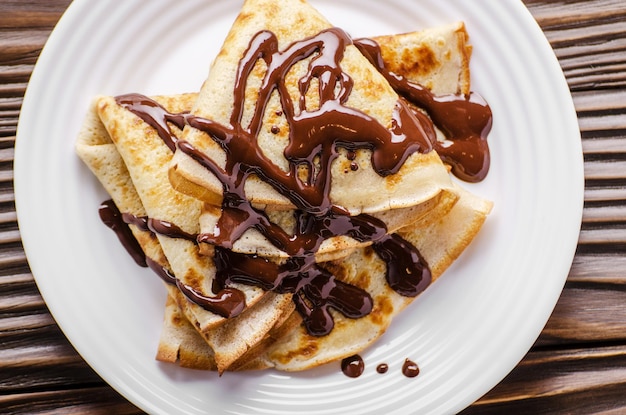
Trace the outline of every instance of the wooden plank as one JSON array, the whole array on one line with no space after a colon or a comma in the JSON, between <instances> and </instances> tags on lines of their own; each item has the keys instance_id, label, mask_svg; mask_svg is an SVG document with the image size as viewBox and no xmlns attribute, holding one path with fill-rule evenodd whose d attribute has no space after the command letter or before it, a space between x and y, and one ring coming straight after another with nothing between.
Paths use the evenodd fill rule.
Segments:
<instances>
[{"instance_id":1,"label":"wooden plank","mask_svg":"<svg viewBox=\"0 0 626 415\"><path fill-rule=\"evenodd\" d=\"M35 65L31 64L20 64L18 65L0 65L0 83L6 83L27 82L29 79L33 69Z\"/></svg>"},{"instance_id":2,"label":"wooden plank","mask_svg":"<svg viewBox=\"0 0 626 415\"><path fill-rule=\"evenodd\" d=\"M602 137L598 138L587 138L582 140L583 153L586 155L609 155L617 153L626 153L626 137L613 135L613 136L606 138Z\"/></svg>"},{"instance_id":3,"label":"wooden plank","mask_svg":"<svg viewBox=\"0 0 626 415\"><path fill-rule=\"evenodd\" d=\"M604 0L591 2L586 0L570 1L524 0L525 5L528 7L534 17L542 28L547 31L557 29L566 25L576 25L589 24L589 22L610 20L611 19L625 14L624 5L622 0Z\"/></svg>"},{"instance_id":4,"label":"wooden plank","mask_svg":"<svg viewBox=\"0 0 626 415\"><path fill-rule=\"evenodd\" d=\"M626 413L626 346L617 346L556 351L539 351L529 353L511 373L496 387L471 407L460 413L464 415L484 415L512 413L540 415L565 414L579 415L617 413Z\"/></svg>"},{"instance_id":5,"label":"wooden plank","mask_svg":"<svg viewBox=\"0 0 626 415\"><path fill-rule=\"evenodd\" d=\"M619 90L593 90L581 91L573 93L572 96L577 111L582 112L600 111L605 112L617 110L626 110L626 90L617 89Z\"/></svg>"},{"instance_id":6,"label":"wooden plank","mask_svg":"<svg viewBox=\"0 0 626 415\"><path fill-rule=\"evenodd\" d=\"M612 130L626 130L626 117L622 114L602 114L597 116L585 116L579 117L579 125L581 132L597 131L599 130L603 131Z\"/></svg>"},{"instance_id":7,"label":"wooden plank","mask_svg":"<svg viewBox=\"0 0 626 415\"><path fill-rule=\"evenodd\" d=\"M45 304L41 296L33 285L31 292L0 296L0 313L30 312L35 309L45 309ZM0 332L21 327L31 328L33 325L38 324L37 320L42 320L47 323L56 324L48 312L41 316L35 315L28 315L24 317L15 318L5 317L0 318Z\"/></svg>"},{"instance_id":8,"label":"wooden plank","mask_svg":"<svg viewBox=\"0 0 626 415\"><path fill-rule=\"evenodd\" d=\"M0 39L0 66L29 65L35 63L52 29L34 29L26 31L5 31Z\"/></svg>"},{"instance_id":9,"label":"wooden plank","mask_svg":"<svg viewBox=\"0 0 626 415\"><path fill-rule=\"evenodd\" d=\"M0 84L0 98L17 97L23 97L27 86L26 82L17 82L19 83Z\"/></svg>"},{"instance_id":10,"label":"wooden plank","mask_svg":"<svg viewBox=\"0 0 626 415\"><path fill-rule=\"evenodd\" d=\"M38 314L26 314L21 316L26 323L17 321L20 316L5 318L0 319L0 341L2 345L0 349L0 395L19 393L29 390L48 390L77 388L86 383L93 384L103 384L101 379L84 361L76 352L54 323L46 311ZM35 321L35 315L40 315L40 321ZM12 320L16 324L11 328L11 322L5 320Z\"/></svg>"},{"instance_id":11,"label":"wooden plank","mask_svg":"<svg viewBox=\"0 0 626 415\"><path fill-rule=\"evenodd\" d=\"M602 206L589 207L585 207L583 211L583 222L586 223L620 222L626 222L626 205L622 204L617 205Z\"/></svg>"},{"instance_id":12,"label":"wooden plank","mask_svg":"<svg viewBox=\"0 0 626 415\"><path fill-rule=\"evenodd\" d=\"M605 185L599 185L592 187L587 187L585 190L585 195L584 197L585 201L594 202L617 202L621 201L626 200L626 188L617 186Z\"/></svg>"},{"instance_id":13,"label":"wooden plank","mask_svg":"<svg viewBox=\"0 0 626 415\"><path fill-rule=\"evenodd\" d=\"M52 28L57 22L66 8L70 4L71 0L47 0L43 1L31 0L3 0L0 4L0 27L13 28L28 28L39 27Z\"/></svg>"},{"instance_id":14,"label":"wooden plank","mask_svg":"<svg viewBox=\"0 0 626 415\"><path fill-rule=\"evenodd\" d=\"M626 244L626 229L622 226L606 226L593 229L582 229L580 233L579 240L579 245L622 245Z\"/></svg>"},{"instance_id":15,"label":"wooden plank","mask_svg":"<svg viewBox=\"0 0 626 415\"><path fill-rule=\"evenodd\" d=\"M559 30L545 30L546 37L556 49L573 45L592 42L598 43L599 41L613 38L617 35L621 35L626 29L626 22L622 19L617 19L618 16L626 17L626 9L622 6L621 10L617 11L614 16L615 20L608 21L608 20L591 21L591 24L584 24L590 21L579 21L568 28L559 28Z\"/></svg>"},{"instance_id":16,"label":"wooden plank","mask_svg":"<svg viewBox=\"0 0 626 415\"><path fill-rule=\"evenodd\" d=\"M626 178L626 161L620 160L602 160L600 161L593 161L585 162L584 166L585 174L585 178L588 180L613 180Z\"/></svg>"},{"instance_id":17,"label":"wooden plank","mask_svg":"<svg viewBox=\"0 0 626 415\"><path fill-rule=\"evenodd\" d=\"M623 56L626 39L617 35L609 39L605 39L599 48L597 43L590 43L574 44L564 47L559 47L554 49L555 55L558 57L562 67L570 68L581 67L594 68L589 66L595 59L603 63L610 63L615 61L624 62L619 56Z\"/></svg>"},{"instance_id":18,"label":"wooden plank","mask_svg":"<svg viewBox=\"0 0 626 415\"><path fill-rule=\"evenodd\" d=\"M568 282L551 316L538 340L538 345L575 344L590 342L626 342L626 291L623 284L603 283L583 284L575 282Z\"/></svg>"},{"instance_id":19,"label":"wooden plank","mask_svg":"<svg viewBox=\"0 0 626 415\"><path fill-rule=\"evenodd\" d=\"M0 250L0 270L5 270L8 272L19 270L23 270L23 268L27 267L27 263L26 256L22 248L9 245Z\"/></svg>"},{"instance_id":20,"label":"wooden plank","mask_svg":"<svg viewBox=\"0 0 626 415\"><path fill-rule=\"evenodd\" d=\"M568 282L575 283L581 283L616 284L615 289L621 290L626 283L626 256L619 254L582 254L580 253L575 256L568 278Z\"/></svg>"},{"instance_id":21,"label":"wooden plank","mask_svg":"<svg viewBox=\"0 0 626 415\"><path fill-rule=\"evenodd\" d=\"M129 415L144 414L140 410L128 402L110 387L98 385L84 385L83 387L71 390L66 390L23 393L4 396L0 395L0 409L1 413L41 415L57 414L70 415L108 415L112 414L121 415Z\"/></svg>"}]
</instances>

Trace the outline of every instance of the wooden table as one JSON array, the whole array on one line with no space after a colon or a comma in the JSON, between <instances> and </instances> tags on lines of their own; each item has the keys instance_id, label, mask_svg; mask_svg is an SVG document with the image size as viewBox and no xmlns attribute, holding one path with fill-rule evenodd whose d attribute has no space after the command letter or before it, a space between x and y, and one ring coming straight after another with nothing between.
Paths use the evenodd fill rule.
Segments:
<instances>
[{"instance_id":1,"label":"wooden table","mask_svg":"<svg viewBox=\"0 0 626 415\"><path fill-rule=\"evenodd\" d=\"M550 319L536 343L517 367L498 385L462 414L626 414L626 250L626 6L622 0L567 1L525 0L527 5L550 41L566 75L577 109L584 153L586 182L584 215L578 248L564 291ZM135 414L141 412L100 379L74 350L55 323L38 292L21 245L14 204L12 161L18 118L24 92L37 57L51 30L70 1L66 0L0 0L0 413L42 413Z\"/></svg>"}]
</instances>

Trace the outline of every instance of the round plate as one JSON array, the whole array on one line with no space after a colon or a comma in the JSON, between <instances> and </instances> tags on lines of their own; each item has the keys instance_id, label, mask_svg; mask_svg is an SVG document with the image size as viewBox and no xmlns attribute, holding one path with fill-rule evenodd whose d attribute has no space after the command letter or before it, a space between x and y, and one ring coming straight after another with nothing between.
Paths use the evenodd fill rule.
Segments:
<instances>
[{"instance_id":1,"label":"round plate","mask_svg":"<svg viewBox=\"0 0 626 415\"><path fill-rule=\"evenodd\" d=\"M301 373L262 372L217 374L183 369L154 361L166 292L150 271L137 268L110 231L99 222L97 207L107 196L74 153L74 142L92 96L126 93L167 94L198 90L240 6L240 2L209 0L166 0L110 2L75 0L54 30L34 70L22 108L15 153L15 195L23 243L39 289L59 325L84 359L111 385L140 408L151 413L232 413L241 414L346 413L452 413L461 410L492 388L519 362L538 336L559 297L575 251L581 218L584 185L580 136L571 97L557 61L545 37L521 2L513 1L368 0L310 0L330 21L358 37L404 32L460 20L465 21L474 47L472 62L472 89L484 96L493 108L494 124L490 140L493 164L487 180L467 188L495 202L493 211L477 239L445 275L410 306L375 345L364 353L366 372L357 379L345 377L336 363ZM404 378L399 367L407 357L417 362L422 371L417 378ZM376 364L386 362L390 368L384 376L375 372Z\"/></svg>"}]
</instances>

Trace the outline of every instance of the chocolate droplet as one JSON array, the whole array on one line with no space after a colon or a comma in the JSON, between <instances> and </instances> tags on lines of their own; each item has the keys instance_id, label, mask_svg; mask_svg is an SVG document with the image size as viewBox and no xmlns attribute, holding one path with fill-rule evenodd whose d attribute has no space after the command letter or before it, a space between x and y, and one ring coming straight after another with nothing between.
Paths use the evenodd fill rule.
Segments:
<instances>
[{"instance_id":1,"label":"chocolate droplet","mask_svg":"<svg viewBox=\"0 0 626 415\"><path fill-rule=\"evenodd\" d=\"M404 363L402 367L402 373L407 377L416 377L419 373L420 371L418 365L414 362L410 360L407 358Z\"/></svg>"},{"instance_id":2,"label":"chocolate droplet","mask_svg":"<svg viewBox=\"0 0 626 415\"><path fill-rule=\"evenodd\" d=\"M362 358L358 355L354 355L343 359L341 363L341 367L343 372L346 376L354 378L359 377L363 373L364 367L364 363Z\"/></svg>"}]
</instances>

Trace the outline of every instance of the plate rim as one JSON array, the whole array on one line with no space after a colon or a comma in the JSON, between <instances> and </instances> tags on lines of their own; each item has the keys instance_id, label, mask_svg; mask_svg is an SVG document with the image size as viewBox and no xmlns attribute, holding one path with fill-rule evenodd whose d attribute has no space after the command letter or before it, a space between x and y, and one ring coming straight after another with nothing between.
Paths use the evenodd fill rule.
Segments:
<instances>
[{"instance_id":1,"label":"plate rim","mask_svg":"<svg viewBox=\"0 0 626 415\"><path fill-rule=\"evenodd\" d=\"M55 44L59 28L65 30L66 24L79 16L88 1L75 0L68 8L51 34L35 66L24 96L22 110L19 118L15 144L14 169L15 203L20 230L29 228L27 223L28 219L20 213L29 209L19 207L26 206L27 202L23 191L17 189L23 189L23 183L27 182L25 177L27 169L21 166L27 161L26 150L26 136L31 128L25 126L33 104L33 97L45 78L45 74L42 74L40 60L45 63L52 59L47 51L59 46ZM579 227L575 230L578 236L582 219L582 212L584 197L584 168L582 147L573 100L570 99L571 107L564 111L571 114L576 122L577 140L572 139L571 142L578 142L579 151L571 151L580 154L580 160L577 164L576 175L581 189L579 204L576 208L579 213ZM102 368L102 365L94 365L91 359L84 358L88 364L113 387L120 393L136 405L149 409L153 409L150 403L141 401L136 394L130 393L120 379L111 379ZM70 342L82 356L91 356L83 347L76 345L74 335L67 335L73 331L65 321L58 321L59 326ZM573 260L577 244L577 237L570 240L569 252L566 256L570 258L568 272ZM23 237L22 242L30 265L36 255ZM550 52L544 50L548 57L553 59L552 66L555 71L555 63L562 76L561 69L546 38L546 43ZM527 13L536 25L536 22L526 7L520 2L509 2L513 4L519 4L518 9ZM39 289L47 304L55 303L50 298L48 291ZM38 287L40 287L40 281L34 268L32 270L33 276ZM52 307L50 311L53 316L63 314ZM564 272L560 293L567 277L567 272ZM550 314L560 296L556 296L554 303L550 308ZM563 75L563 84L558 87L562 88L568 86ZM29 231L27 238L31 238L32 231ZM531 344L536 339L532 339Z\"/></svg>"}]
</instances>

